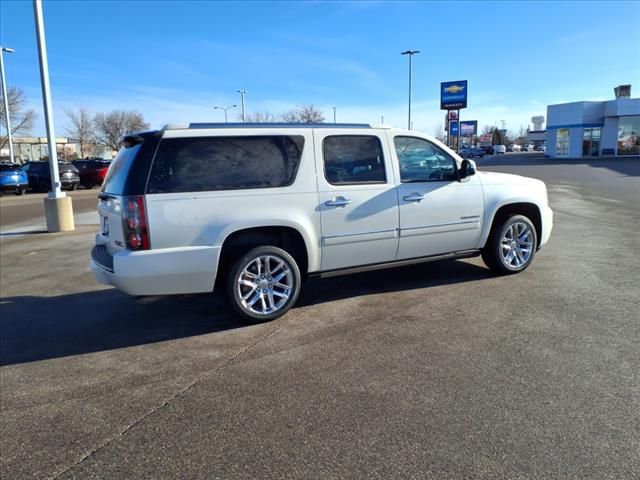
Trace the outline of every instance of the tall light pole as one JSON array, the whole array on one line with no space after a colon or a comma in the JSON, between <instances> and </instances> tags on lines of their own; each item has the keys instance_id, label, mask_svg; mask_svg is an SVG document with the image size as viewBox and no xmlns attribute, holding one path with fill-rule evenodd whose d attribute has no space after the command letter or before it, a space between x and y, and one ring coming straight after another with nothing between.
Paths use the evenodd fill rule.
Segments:
<instances>
[{"instance_id":1,"label":"tall light pole","mask_svg":"<svg viewBox=\"0 0 640 480\"><path fill-rule=\"evenodd\" d=\"M336 107L334 106L332 107L333 111L333 123L336 124Z\"/></svg>"},{"instance_id":2,"label":"tall light pole","mask_svg":"<svg viewBox=\"0 0 640 480\"><path fill-rule=\"evenodd\" d=\"M3 52L14 53L14 50L10 48L0 46L0 66L3 96L6 119L7 134L8 136L9 152L10 162L14 162L14 157L12 137L10 118L9 106L6 85L3 56Z\"/></svg>"},{"instance_id":3,"label":"tall light pole","mask_svg":"<svg viewBox=\"0 0 640 480\"><path fill-rule=\"evenodd\" d=\"M244 98L247 93L249 92L245 91L247 90L241 89L236 91L241 94L241 99L242 117L242 121L244 124L245 120L245 105Z\"/></svg>"},{"instance_id":4,"label":"tall light pole","mask_svg":"<svg viewBox=\"0 0 640 480\"><path fill-rule=\"evenodd\" d=\"M219 106L214 106L214 109L220 109L224 111L225 121L225 123L228 123L227 111L232 108L234 108L238 106L235 104L230 106L225 107ZM244 122L244 117L243 120Z\"/></svg>"},{"instance_id":5,"label":"tall light pole","mask_svg":"<svg viewBox=\"0 0 640 480\"><path fill-rule=\"evenodd\" d=\"M45 123L47 132L49 152L49 160L52 188L44 202L47 228L49 232L70 231L75 229L71 198L61 191L61 186L59 175L53 118L46 43L41 0L33 0L39 58L41 82L45 117Z\"/></svg>"},{"instance_id":6,"label":"tall light pole","mask_svg":"<svg viewBox=\"0 0 640 480\"><path fill-rule=\"evenodd\" d=\"M411 123L411 104L412 82L412 57L421 52L416 50L408 50L401 53L401 55L409 55L409 84L408 107L408 129L411 129L412 124Z\"/></svg>"}]
</instances>

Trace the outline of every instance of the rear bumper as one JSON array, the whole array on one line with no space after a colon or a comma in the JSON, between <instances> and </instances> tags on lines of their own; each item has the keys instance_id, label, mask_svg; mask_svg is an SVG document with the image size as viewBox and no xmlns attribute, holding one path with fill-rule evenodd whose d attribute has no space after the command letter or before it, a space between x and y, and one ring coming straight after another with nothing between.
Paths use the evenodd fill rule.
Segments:
<instances>
[{"instance_id":1,"label":"rear bumper","mask_svg":"<svg viewBox=\"0 0 640 480\"><path fill-rule=\"evenodd\" d=\"M111 285L132 296L181 294L209 292L213 291L220 251L220 246L211 247L207 246L163 249L142 251L122 251L110 256L103 246L97 245L93 250L90 266L98 282Z\"/></svg>"},{"instance_id":2,"label":"rear bumper","mask_svg":"<svg viewBox=\"0 0 640 480\"><path fill-rule=\"evenodd\" d=\"M22 189L27 189L28 187L28 183L24 182L26 183L14 183L0 184L0 191L16 191Z\"/></svg>"}]
</instances>

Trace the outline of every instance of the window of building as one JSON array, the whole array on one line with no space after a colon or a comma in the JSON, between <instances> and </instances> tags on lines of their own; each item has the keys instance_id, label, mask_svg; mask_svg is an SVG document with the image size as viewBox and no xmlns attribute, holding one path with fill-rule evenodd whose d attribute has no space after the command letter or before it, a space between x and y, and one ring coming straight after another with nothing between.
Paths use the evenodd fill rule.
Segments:
<instances>
[{"instance_id":1,"label":"window of building","mask_svg":"<svg viewBox=\"0 0 640 480\"><path fill-rule=\"evenodd\" d=\"M353 184L386 183L386 176L382 148L379 138L375 136L355 135L337 135L326 137L323 142L323 152L325 177L329 183L334 185Z\"/></svg>"},{"instance_id":2,"label":"window of building","mask_svg":"<svg viewBox=\"0 0 640 480\"><path fill-rule=\"evenodd\" d=\"M557 129L556 148L556 156L568 156L569 152L569 138L570 130L565 128L565 129Z\"/></svg>"},{"instance_id":3,"label":"window of building","mask_svg":"<svg viewBox=\"0 0 640 480\"><path fill-rule=\"evenodd\" d=\"M630 116L628 117L620 117L619 120L617 150L617 155L640 155L640 116Z\"/></svg>"},{"instance_id":4,"label":"window of building","mask_svg":"<svg viewBox=\"0 0 640 480\"><path fill-rule=\"evenodd\" d=\"M405 183L412 182L445 181L457 180L456 163L453 158L437 146L426 140L414 137L402 136L398 136L394 138L394 142L399 163L401 182Z\"/></svg>"},{"instance_id":5,"label":"window of building","mask_svg":"<svg viewBox=\"0 0 640 480\"><path fill-rule=\"evenodd\" d=\"M302 136L275 136L172 138L162 140L152 167L147 188L147 193L169 193L282 187L290 185L293 181L301 158L304 141Z\"/></svg>"},{"instance_id":6,"label":"window of building","mask_svg":"<svg viewBox=\"0 0 640 480\"><path fill-rule=\"evenodd\" d=\"M601 130L600 126L595 128L585 128L583 134L583 147L582 152L583 156L599 156Z\"/></svg>"}]
</instances>

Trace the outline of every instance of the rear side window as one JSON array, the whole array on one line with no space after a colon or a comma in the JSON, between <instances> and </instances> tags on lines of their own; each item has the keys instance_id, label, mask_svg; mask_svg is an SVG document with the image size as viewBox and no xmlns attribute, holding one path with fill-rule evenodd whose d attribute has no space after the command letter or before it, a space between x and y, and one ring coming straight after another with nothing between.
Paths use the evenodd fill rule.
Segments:
<instances>
[{"instance_id":1,"label":"rear side window","mask_svg":"<svg viewBox=\"0 0 640 480\"><path fill-rule=\"evenodd\" d=\"M335 185L352 184L385 183L386 178L382 148L379 138L375 136L340 135L326 137L323 142L323 152L325 177L329 183Z\"/></svg>"},{"instance_id":2,"label":"rear side window","mask_svg":"<svg viewBox=\"0 0 640 480\"><path fill-rule=\"evenodd\" d=\"M140 144L130 147L122 147L113 161L104 181L102 191L106 193L111 193L117 195L125 194L125 187L129 173L136 157L136 156L142 145Z\"/></svg>"},{"instance_id":3,"label":"rear side window","mask_svg":"<svg viewBox=\"0 0 640 480\"><path fill-rule=\"evenodd\" d=\"M273 136L179 138L162 139L152 167L147 187L147 193L169 193L264 188L284 187L292 184L300 161L304 144L304 137L300 136Z\"/></svg>"}]
</instances>

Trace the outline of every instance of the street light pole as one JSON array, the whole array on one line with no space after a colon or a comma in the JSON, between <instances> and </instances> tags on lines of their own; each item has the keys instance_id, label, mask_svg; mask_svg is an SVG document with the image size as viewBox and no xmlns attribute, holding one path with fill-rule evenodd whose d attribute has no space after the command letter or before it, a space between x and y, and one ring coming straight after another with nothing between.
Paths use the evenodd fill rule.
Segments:
<instances>
[{"instance_id":1,"label":"street light pole","mask_svg":"<svg viewBox=\"0 0 640 480\"><path fill-rule=\"evenodd\" d=\"M411 104L412 82L412 57L421 52L416 50L408 50L400 54L409 56L409 84L408 107L408 129L410 130L412 126L411 121Z\"/></svg>"},{"instance_id":2,"label":"street light pole","mask_svg":"<svg viewBox=\"0 0 640 480\"><path fill-rule=\"evenodd\" d=\"M247 93L248 93L246 90L242 89L237 91L237 92L241 94L241 99L242 117L242 121L244 124L245 120L245 103L244 98Z\"/></svg>"},{"instance_id":3,"label":"street light pole","mask_svg":"<svg viewBox=\"0 0 640 480\"><path fill-rule=\"evenodd\" d=\"M3 96L6 119L7 134L8 138L10 163L14 161L14 157L12 137L10 118L9 106L6 85L6 80L5 76L3 56L3 52L14 53L14 50L10 48L0 46L0 66Z\"/></svg>"},{"instance_id":4,"label":"street light pole","mask_svg":"<svg viewBox=\"0 0 640 480\"><path fill-rule=\"evenodd\" d=\"M219 106L214 106L214 109L220 109L224 111L225 121L225 123L228 123L227 111L232 108L234 108L238 106L235 104L230 106L225 107ZM244 119L243 120L244 122Z\"/></svg>"},{"instance_id":5,"label":"street light pole","mask_svg":"<svg viewBox=\"0 0 640 480\"><path fill-rule=\"evenodd\" d=\"M333 111L333 123L336 124L336 107L334 106L332 107Z\"/></svg>"},{"instance_id":6,"label":"street light pole","mask_svg":"<svg viewBox=\"0 0 640 480\"><path fill-rule=\"evenodd\" d=\"M33 0L39 58L41 82L45 117L45 123L47 132L49 152L49 160L52 188L44 202L47 227L49 232L66 231L71 231L75 228L71 198L61 191L55 137L51 97L45 33L41 0Z\"/></svg>"}]
</instances>

